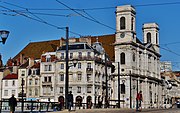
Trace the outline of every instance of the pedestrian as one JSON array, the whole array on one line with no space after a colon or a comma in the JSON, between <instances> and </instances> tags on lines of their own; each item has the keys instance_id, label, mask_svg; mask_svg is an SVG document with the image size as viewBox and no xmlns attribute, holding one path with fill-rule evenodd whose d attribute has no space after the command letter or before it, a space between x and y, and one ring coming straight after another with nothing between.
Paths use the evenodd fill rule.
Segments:
<instances>
[{"instance_id":1,"label":"pedestrian","mask_svg":"<svg viewBox=\"0 0 180 113\"><path fill-rule=\"evenodd\" d=\"M17 105L17 101L15 97L14 98L14 94L13 93L11 98L9 98L10 113L14 113L15 112L15 108Z\"/></svg>"},{"instance_id":2,"label":"pedestrian","mask_svg":"<svg viewBox=\"0 0 180 113\"><path fill-rule=\"evenodd\" d=\"M143 99L142 95L142 91L139 91L139 92L136 97L136 111L141 111L142 109L141 102L142 104Z\"/></svg>"},{"instance_id":3,"label":"pedestrian","mask_svg":"<svg viewBox=\"0 0 180 113\"><path fill-rule=\"evenodd\" d=\"M71 90L68 95L68 99L67 97L68 103L68 110L71 111L71 107L73 107L73 95Z\"/></svg>"},{"instance_id":4,"label":"pedestrian","mask_svg":"<svg viewBox=\"0 0 180 113\"><path fill-rule=\"evenodd\" d=\"M88 104L88 108L86 109L91 109L92 105L92 100L91 100L86 104Z\"/></svg>"}]
</instances>

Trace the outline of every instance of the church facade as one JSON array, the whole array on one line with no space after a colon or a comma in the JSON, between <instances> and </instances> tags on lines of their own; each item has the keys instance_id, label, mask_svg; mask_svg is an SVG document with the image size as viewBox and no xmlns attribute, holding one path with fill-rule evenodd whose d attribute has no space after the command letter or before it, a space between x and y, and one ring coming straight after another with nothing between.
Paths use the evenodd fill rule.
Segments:
<instances>
[{"instance_id":1,"label":"church facade","mask_svg":"<svg viewBox=\"0 0 180 113\"><path fill-rule=\"evenodd\" d=\"M116 10L116 33L114 46L115 54L115 61L114 65L116 65L116 71L111 75L115 78L112 84L113 89L115 90L113 94L112 100L118 98L118 93L120 96L120 107L136 108L136 96L139 91L142 91L143 97L142 107L145 108L158 107L162 106L163 102L163 98L162 93L163 88L160 73L160 57L161 57L159 49L159 28L158 24L154 23L147 23L143 24L142 28L143 32L143 42L140 41L136 36L136 28L135 30L136 22L136 12L134 7L129 5L124 5L126 6L118 6ZM118 90L118 79L117 75L118 67L120 71L120 92L116 93ZM120 63L119 67L117 65L118 61Z\"/></svg>"}]
</instances>

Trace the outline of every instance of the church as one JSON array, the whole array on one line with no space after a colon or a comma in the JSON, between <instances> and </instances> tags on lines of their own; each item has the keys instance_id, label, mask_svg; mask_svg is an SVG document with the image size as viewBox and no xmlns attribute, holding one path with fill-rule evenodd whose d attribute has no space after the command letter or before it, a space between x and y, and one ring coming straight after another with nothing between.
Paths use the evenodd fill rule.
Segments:
<instances>
[{"instance_id":1,"label":"church","mask_svg":"<svg viewBox=\"0 0 180 113\"><path fill-rule=\"evenodd\" d=\"M114 65L116 65L116 69L112 77L114 79L112 82L113 95L112 100L118 98L118 95L120 95L120 107L131 108L136 108L136 96L139 91L142 91L143 97L142 108L159 108L163 103L163 88L160 73L160 57L161 57L159 49L159 27L157 23L144 23L142 27L143 33L143 43L138 39L136 35L136 12L134 7L130 5L126 5L122 6L118 6L116 9L116 29L115 40L114 45L115 59ZM118 85L119 84L120 88L120 92L118 94ZM119 74L120 78L118 83L118 70L119 70ZM118 67L118 63L120 64Z\"/></svg>"}]
</instances>

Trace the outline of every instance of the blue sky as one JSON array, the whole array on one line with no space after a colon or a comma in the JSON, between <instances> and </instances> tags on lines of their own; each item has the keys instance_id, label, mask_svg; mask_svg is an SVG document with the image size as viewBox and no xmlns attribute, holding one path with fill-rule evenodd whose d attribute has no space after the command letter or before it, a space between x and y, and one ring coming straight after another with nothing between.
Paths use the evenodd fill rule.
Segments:
<instances>
[{"instance_id":1,"label":"blue sky","mask_svg":"<svg viewBox=\"0 0 180 113\"><path fill-rule=\"evenodd\" d=\"M70 31L77 33L83 36L92 35L92 36L101 35L111 34L115 33L115 30L109 28L96 23L91 21L84 18L80 15L70 10L37 10L40 9L67 9L66 7L59 3L55 0L1 0L0 5L0 30L5 29L10 31L10 34L5 45L1 44L0 47L0 52L3 56L3 60L4 64L10 57L13 57L25 47L28 43L33 42L49 40L55 40L65 36L65 31L57 28L58 27L64 27L68 26L70 29ZM180 44L179 31L180 21L180 16L179 12L180 8L180 1L176 0L58 0L72 8L77 9L84 9L103 8L107 9L89 10L79 11L82 15L89 16L87 14L104 24L105 24L115 29L115 7L118 6L128 4L135 6L136 10L136 29L137 37L142 40L142 23L155 22L159 24L160 30L160 40L161 61L172 61L174 70L180 70ZM28 18L31 18L47 22L47 23L56 26L54 27L33 20ZM78 37L80 36L70 33L71 37ZM56 16L48 15L41 15L43 14L56 14ZM10 12L6 10L15 10L18 12ZM157 5L151 5L155 3ZM21 16L23 15L28 17ZM147 6L140 6L145 5Z\"/></svg>"}]
</instances>

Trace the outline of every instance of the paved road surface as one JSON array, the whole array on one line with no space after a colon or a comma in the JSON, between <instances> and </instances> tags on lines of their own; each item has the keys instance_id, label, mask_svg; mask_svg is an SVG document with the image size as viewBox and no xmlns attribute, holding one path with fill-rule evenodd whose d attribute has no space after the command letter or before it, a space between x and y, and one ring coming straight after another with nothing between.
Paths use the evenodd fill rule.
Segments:
<instances>
[{"instance_id":1,"label":"paved road surface","mask_svg":"<svg viewBox=\"0 0 180 113\"><path fill-rule=\"evenodd\" d=\"M61 111L57 112L50 112L53 113L180 113L180 108L175 108L171 109L143 109L141 112L137 112L133 109L83 109L74 111L70 111L70 112L66 110Z\"/></svg>"}]
</instances>

